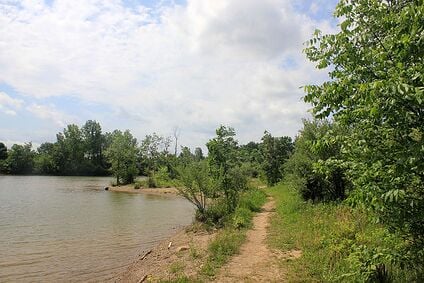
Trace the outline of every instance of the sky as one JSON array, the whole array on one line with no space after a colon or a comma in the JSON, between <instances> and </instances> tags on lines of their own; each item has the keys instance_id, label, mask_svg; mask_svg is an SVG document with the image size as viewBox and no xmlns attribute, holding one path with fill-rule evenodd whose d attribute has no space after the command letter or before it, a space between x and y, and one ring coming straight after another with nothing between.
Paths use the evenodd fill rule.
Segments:
<instances>
[{"instance_id":1,"label":"sky","mask_svg":"<svg viewBox=\"0 0 424 283\"><path fill-rule=\"evenodd\" d=\"M99 121L104 131L123 130L128 129L140 140L147 134L155 132L170 137L174 129L179 128L179 143L190 147L203 146L214 134L216 128L221 124L234 127L240 142L259 141L265 129L275 136L287 135L294 137L302 126L302 118L308 118L311 106L304 103L302 86L328 80L326 72L317 70L302 52L304 42L311 38L315 28L327 33L338 32L337 21L332 16L337 0L331 0L138 0L0 0L0 141L10 146L14 143L32 142L36 146L46 141L53 142L66 125L73 123L81 126L89 119Z\"/></svg>"}]
</instances>

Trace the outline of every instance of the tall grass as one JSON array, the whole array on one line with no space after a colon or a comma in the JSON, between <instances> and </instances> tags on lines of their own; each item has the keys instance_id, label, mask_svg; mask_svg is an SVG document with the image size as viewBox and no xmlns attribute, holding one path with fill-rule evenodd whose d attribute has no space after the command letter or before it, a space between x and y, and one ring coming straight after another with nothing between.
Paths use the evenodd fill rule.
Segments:
<instances>
[{"instance_id":1,"label":"tall grass","mask_svg":"<svg viewBox=\"0 0 424 283\"><path fill-rule=\"evenodd\" d=\"M370 222L365 213L342 204L334 203L311 204L302 200L298 192L287 183L278 185L270 190L270 194L277 200L277 214L273 217L268 240L271 247L284 252L295 250L302 250L302 255L299 259L293 260L282 257L281 264L288 272L288 280L292 282L364 282L368 281L379 282L376 278L381 275L385 282L418 282L416 274L401 269L396 263L396 259L385 257L392 246L402 244L401 240L389 234L383 226Z\"/></svg>"}]
</instances>

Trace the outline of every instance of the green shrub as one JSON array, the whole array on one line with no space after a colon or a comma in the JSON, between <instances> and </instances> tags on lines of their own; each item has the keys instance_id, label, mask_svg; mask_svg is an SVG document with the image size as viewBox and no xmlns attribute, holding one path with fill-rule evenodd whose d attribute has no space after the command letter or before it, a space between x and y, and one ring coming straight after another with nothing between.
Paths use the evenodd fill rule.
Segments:
<instances>
[{"instance_id":1,"label":"green shrub","mask_svg":"<svg viewBox=\"0 0 424 283\"><path fill-rule=\"evenodd\" d=\"M157 182L155 178L155 176L151 175L152 176L148 176L147 179L147 187L150 188L156 188L157 186Z\"/></svg>"},{"instance_id":2,"label":"green shrub","mask_svg":"<svg viewBox=\"0 0 424 283\"><path fill-rule=\"evenodd\" d=\"M311 200L314 202L325 201L342 200L346 198L346 193L350 190L351 185L346 176L346 168L339 160L341 153L341 144L336 138L330 142L324 142L323 137L327 134L331 133L335 136L344 129L326 120L321 121L317 120L310 121L304 120L304 126L296 140L294 153L290 157L284 165L284 171L285 175L294 175L299 181L297 188L304 200Z\"/></svg>"},{"instance_id":3,"label":"green shrub","mask_svg":"<svg viewBox=\"0 0 424 283\"><path fill-rule=\"evenodd\" d=\"M243 162L240 168L245 175L251 178L256 178L258 177L261 170L259 163L247 162Z\"/></svg>"},{"instance_id":4,"label":"green shrub","mask_svg":"<svg viewBox=\"0 0 424 283\"><path fill-rule=\"evenodd\" d=\"M171 181L171 177L170 179L167 167L163 166L159 168L159 170L155 173L154 177L156 182L155 182L157 187L170 187L172 182Z\"/></svg>"},{"instance_id":5,"label":"green shrub","mask_svg":"<svg viewBox=\"0 0 424 283\"><path fill-rule=\"evenodd\" d=\"M251 227L252 221L252 211L247 208L243 207L237 207L232 218L232 223L234 228L238 229L242 228L246 228Z\"/></svg>"},{"instance_id":6,"label":"green shrub","mask_svg":"<svg viewBox=\"0 0 424 283\"><path fill-rule=\"evenodd\" d=\"M238 229L241 228L246 228L251 226L251 222L253 214L252 212L259 212L262 206L266 200L266 194L262 191L258 189L250 189L242 194L240 198L238 206L236 209L232 218L232 223L233 227Z\"/></svg>"},{"instance_id":7,"label":"green shrub","mask_svg":"<svg viewBox=\"0 0 424 283\"><path fill-rule=\"evenodd\" d=\"M258 212L260 211L262 206L266 201L266 194L262 191L258 189L251 189L244 193L243 193L240 199L239 203L239 207L243 207L253 212Z\"/></svg>"},{"instance_id":8,"label":"green shrub","mask_svg":"<svg viewBox=\"0 0 424 283\"><path fill-rule=\"evenodd\" d=\"M134 184L134 189L140 189L142 187L142 183L138 181L137 180Z\"/></svg>"},{"instance_id":9,"label":"green shrub","mask_svg":"<svg viewBox=\"0 0 424 283\"><path fill-rule=\"evenodd\" d=\"M215 199L213 203L208 207L203 216L204 217L203 222L207 225L213 227L223 227L229 216L227 209L227 205L224 199L220 198L221 199Z\"/></svg>"},{"instance_id":10,"label":"green shrub","mask_svg":"<svg viewBox=\"0 0 424 283\"><path fill-rule=\"evenodd\" d=\"M194 162L194 161L183 166L178 167L177 171L180 178L179 181L180 185L177 186L180 195L184 197L196 207L196 218L198 221L205 222L207 219L206 212L208 209L214 196L214 183L209 174L209 169L207 163L204 161Z\"/></svg>"}]
</instances>

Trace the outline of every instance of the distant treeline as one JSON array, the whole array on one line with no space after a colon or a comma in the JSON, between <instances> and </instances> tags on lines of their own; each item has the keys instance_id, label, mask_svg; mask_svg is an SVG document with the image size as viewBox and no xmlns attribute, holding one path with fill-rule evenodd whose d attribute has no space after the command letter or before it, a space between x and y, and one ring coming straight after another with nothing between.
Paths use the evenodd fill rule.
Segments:
<instances>
[{"instance_id":1,"label":"distant treeline","mask_svg":"<svg viewBox=\"0 0 424 283\"><path fill-rule=\"evenodd\" d=\"M56 142L44 142L35 150L30 142L22 145L16 144L8 148L0 141L0 172L4 174L22 174L92 176L118 175L116 180L120 183L131 183L137 175L150 175L162 169L172 178L176 177L175 167L183 164L204 159L201 147L196 147L193 152L188 147L182 146L179 154L169 152L173 141L171 137L162 136L155 133L146 136L140 141L133 137L129 130L123 132L119 130L103 133L100 123L89 119L82 127L74 124L69 125L56 135ZM244 145L237 145L237 153L235 157L241 165L242 170L252 177L262 176L270 184L274 184L282 179L283 173L282 166L293 150L293 143L291 137L274 137L266 130L260 142L250 142Z\"/></svg>"}]
</instances>

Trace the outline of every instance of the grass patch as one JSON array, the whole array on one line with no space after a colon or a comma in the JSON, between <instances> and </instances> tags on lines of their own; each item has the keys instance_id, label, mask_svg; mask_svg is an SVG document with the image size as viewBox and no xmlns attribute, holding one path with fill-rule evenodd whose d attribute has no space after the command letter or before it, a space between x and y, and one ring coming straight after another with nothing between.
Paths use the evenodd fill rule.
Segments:
<instances>
[{"instance_id":1,"label":"grass patch","mask_svg":"<svg viewBox=\"0 0 424 283\"><path fill-rule=\"evenodd\" d=\"M253 188L257 188L264 187L268 186L266 184L266 182L259 178L249 178L248 183L248 187Z\"/></svg>"},{"instance_id":2,"label":"grass patch","mask_svg":"<svg viewBox=\"0 0 424 283\"><path fill-rule=\"evenodd\" d=\"M180 261L177 261L173 262L170 266L170 272L174 274L181 274L184 270L185 265L181 262Z\"/></svg>"},{"instance_id":3,"label":"grass patch","mask_svg":"<svg viewBox=\"0 0 424 283\"><path fill-rule=\"evenodd\" d=\"M302 251L302 255L299 259L287 261L283 259L281 263L288 272L288 280L296 282L312 282L316 281L323 282L333 281L338 282L363 282L367 281L376 282L373 278L377 275L379 264L384 264L387 282L415 282L416 274L402 270L396 264L396 259L387 257L392 247L403 244L399 239L390 234L380 225L370 222L365 213L342 204L330 203L313 204L303 201L297 192L287 184L281 184L269 190L270 194L275 198L277 205L277 213L271 221L270 234L268 240L271 247L284 252L296 249Z\"/></svg>"},{"instance_id":4,"label":"grass patch","mask_svg":"<svg viewBox=\"0 0 424 283\"><path fill-rule=\"evenodd\" d=\"M226 228L221 230L214 240L211 243L208 248L209 254L205 264L199 273L208 277L214 277L218 269L228 261L231 256L239 252L240 247L244 241L246 236L245 230L241 230L230 228Z\"/></svg>"},{"instance_id":5,"label":"grass patch","mask_svg":"<svg viewBox=\"0 0 424 283\"><path fill-rule=\"evenodd\" d=\"M266 195L262 190L256 189L250 189L242 194L239 201L239 207L243 207L253 212L258 212L262 209L261 208L266 201Z\"/></svg>"},{"instance_id":6,"label":"grass patch","mask_svg":"<svg viewBox=\"0 0 424 283\"><path fill-rule=\"evenodd\" d=\"M190 250L189 248L190 256L193 260L197 259L201 257L201 254L197 248L192 244L190 244Z\"/></svg>"}]
</instances>

